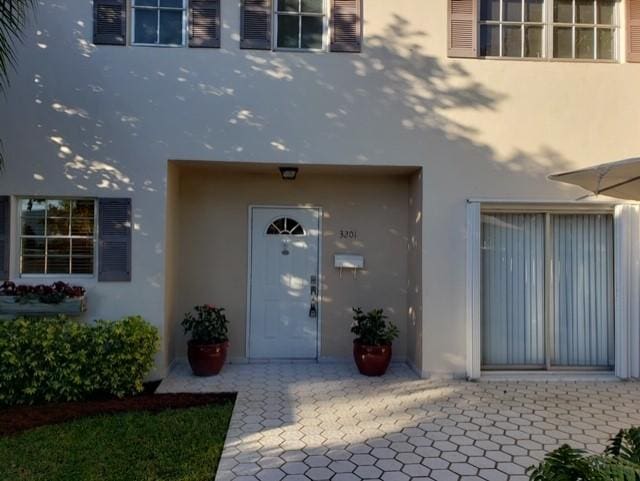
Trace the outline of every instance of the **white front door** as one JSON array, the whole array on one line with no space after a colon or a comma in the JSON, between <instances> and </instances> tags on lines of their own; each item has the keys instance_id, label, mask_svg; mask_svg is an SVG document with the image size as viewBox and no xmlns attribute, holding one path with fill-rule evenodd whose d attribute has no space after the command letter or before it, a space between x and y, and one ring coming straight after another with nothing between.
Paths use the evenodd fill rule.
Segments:
<instances>
[{"instance_id":1,"label":"white front door","mask_svg":"<svg viewBox=\"0 0 640 481\"><path fill-rule=\"evenodd\" d=\"M316 359L318 346L319 282L318 268L320 210L315 208L280 208L252 207L251 212L251 267L250 278L249 357L256 359Z\"/></svg>"}]
</instances>

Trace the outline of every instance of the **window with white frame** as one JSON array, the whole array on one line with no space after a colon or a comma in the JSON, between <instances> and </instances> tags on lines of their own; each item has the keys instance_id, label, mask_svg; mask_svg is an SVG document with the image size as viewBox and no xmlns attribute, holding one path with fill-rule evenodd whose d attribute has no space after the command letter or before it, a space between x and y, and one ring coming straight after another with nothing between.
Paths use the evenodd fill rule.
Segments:
<instances>
[{"instance_id":1,"label":"window with white frame","mask_svg":"<svg viewBox=\"0 0 640 481\"><path fill-rule=\"evenodd\" d=\"M132 6L133 44L149 45L180 46L185 45L185 36L186 14L185 0L133 0Z\"/></svg>"},{"instance_id":2,"label":"window with white frame","mask_svg":"<svg viewBox=\"0 0 640 481\"><path fill-rule=\"evenodd\" d=\"M617 53L618 19L616 0L480 0L480 56L488 57L570 59L600 61L616 60Z\"/></svg>"},{"instance_id":3,"label":"window with white frame","mask_svg":"<svg viewBox=\"0 0 640 481\"><path fill-rule=\"evenodd\" d=\"M327 24L324 0L275 0L276 47L283 49L321 50L324 49Z\"/></svg>"},{"instance_id":4,"label":"window with white frame","mask_svg":"<svg viewBox=\"0 0 640 481\"><path fill-rule=\"evenodd\" d=\"M95 229L95 201L91 199L56 199L28 198L19 201L20 217L20 274L80 274L89 275L94 273Z\"/></svg>"},{"instance_id":5,"label":"window with white frame","mask_svg":"<svg viewBox=\"0 0 640 481\"><path fill-rule=\"evenodd\" d=\"M552 32L553 58L614 60L615 56L615 43L617 27L615 0L554 0Z\"/></svg>"}]
</instances>

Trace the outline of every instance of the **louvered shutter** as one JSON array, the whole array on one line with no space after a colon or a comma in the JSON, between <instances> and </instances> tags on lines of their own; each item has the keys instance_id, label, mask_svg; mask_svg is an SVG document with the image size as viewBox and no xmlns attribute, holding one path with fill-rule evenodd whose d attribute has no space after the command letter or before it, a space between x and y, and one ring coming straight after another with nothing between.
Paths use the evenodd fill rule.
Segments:
<instances>
[{"instance_id":1,"label":"louvered shutter","mask_svg":"<svg viewBox=\"0 0 640 481\"><path fill-rule=\"evenodd\" d=\"M93 7L93 19L94 23L93 30L93 44L120 45L125 45L126 41L126 0L94 0Z\"/></svg>"},{"instance_id":2,"label":"louvered shutter","mask_svg":"<svg viewBox=\"0 0 640 481\"><path fill-rule=\"evenodd\" d=\"M216 48L220 48L220 0L190 0L189 5L189 21L190 25L189 36L189 47Z\"/></svg>"},{"instance_id":3,"label":"louvered shutter","mask_svg":"<svg viewBox=\"0 0 640 481\"><path fill-rule=\"evenodd\" d=\"M448 56L453 57L477 57L477 47L478 41L477 37L478 11L477 5L479 0L449 0L448 5Z\"/></svg>"},{"instance_id":4,"label":"louvered shutter","mask_svg":"<svg viewBox=\"0 0 640 481\"><path fill-rule=\"evenodd\" d=\"M10 196L0 196L0 280L6 280L9 278L10 246Z\"/></svg>"},{"instance_id":5,"label":"louvered shutter","mask_svg":"<svg viewBox=\"0 0 640 481\"><path fill-rule=\"evenodd\" d=\"M131 199L122 199L104 198L99 200L99 254L98 281L131 281Z\"/></svg>"},{"instance_id":6,"label":"louvered shutter","mask_svg":"<svg viewBox=\"0 0 640 481\"><path fill-rule=\"evenodd\" d=\"M334 52L360 52L362 47L362 0L333 0L331 10L331 39L330 50Z\"/></svg>"},{"instance_id":7,"label":"louvered shutter","mask_svg":"<svg viewBox=\"0 0 640 481\"><path fill-rule=\"evenodd\" d=\"M628 0L627 7L627 62L640 62L640 0Z\"/></svg>"},{"instance_id":8,"label":"louvered shutter","mask_svg":"<svg viewBox=\"0 0 640 481\"><path fill-rule=\"evenodd\" d=\"M272 7L271 0L242 0L241 13L241 36L240 47L246 49L262 49L267 50L271 49L272 15Z\"/></svg>"}]
</instances>

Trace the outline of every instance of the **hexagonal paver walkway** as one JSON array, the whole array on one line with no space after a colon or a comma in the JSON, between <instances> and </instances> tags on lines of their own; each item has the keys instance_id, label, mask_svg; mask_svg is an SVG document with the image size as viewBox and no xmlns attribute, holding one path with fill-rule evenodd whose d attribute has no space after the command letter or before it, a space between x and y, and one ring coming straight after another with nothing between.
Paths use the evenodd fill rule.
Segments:
<instances>
[{"instance_id":1,"label":"hexagonal paver walkway","mask_svg":"<svg viewBox=\"0 0 640 481\"><path fill-rule=\"evenodd\" d=\"M621 428L640 424L640 382L470 382L420 380L406 365L394 364L383 378L369 378L359 375L352 365L298 363L274 364L227 365L221 375L209 378L195 378L184 363L175 367L159 388L160 392L238 391L238 397L215 481L350 481L371 480L396 481L421 480L450 481L487 481L526 480L525 470L563 442L600 453L607 440Z\"/></svg>"}]
</instances>

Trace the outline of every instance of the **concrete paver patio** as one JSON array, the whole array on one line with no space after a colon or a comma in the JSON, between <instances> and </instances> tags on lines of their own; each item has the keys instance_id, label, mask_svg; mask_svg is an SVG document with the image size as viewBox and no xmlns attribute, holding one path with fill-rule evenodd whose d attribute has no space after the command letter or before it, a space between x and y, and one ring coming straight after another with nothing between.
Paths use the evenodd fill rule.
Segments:
<instances>
[{"instance_id":1,"label":"concrete paver patio","mask_svg":"<svg viewBox=\"0 0 640 481\"><path fill-rule=\"evenodd\" d=\"M186 364L178 364L160 386L159 392L238 391L238 397L215 481L339 481L382 480L488 481L525 480L525 468L540 461L545 453L565 443L599 453L609 438L621 428L640 424L640 382L497 381L479 382L421 380L406 365L394 364L383 378L368 378L361 375L349 364L273 363L225 366L223 374L210 378L193 377Z\"/></svg>"}]
</instances>

